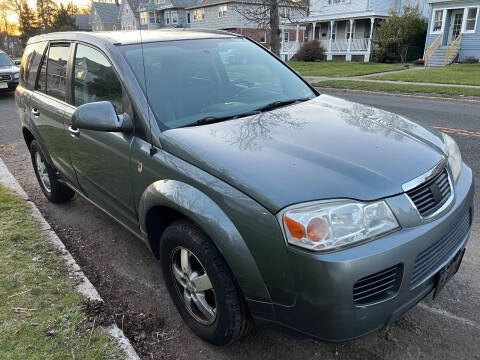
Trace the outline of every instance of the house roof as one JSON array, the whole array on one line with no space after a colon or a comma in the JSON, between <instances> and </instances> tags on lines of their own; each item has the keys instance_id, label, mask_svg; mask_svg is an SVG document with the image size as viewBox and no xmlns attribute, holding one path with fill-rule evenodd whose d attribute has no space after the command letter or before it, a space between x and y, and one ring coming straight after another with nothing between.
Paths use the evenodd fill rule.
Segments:
<instances>
[{"instance_id":1,"label":"house roof","mask_svg":"<svg viewBox=\"0 0 480 360\"><path fill-rule=\"evenodd\" d=\"M223 4L228 3L232 3L237 2L239 1L227 0L201 0L200 2L196 2L198 3L192 5L190 1L190 6L185 7L188 9L191 9L205 7L210 6Z\"/></svg>"},{"instance_id":2,"label":"house roof","mask_svg":"<svg viewBox=\"0 0 480 360\"><path fill-rule=\"evenodd\" d=\"M75 25L81 30L91 30L91 26L89 20L89 15L83 14L74 14L75 21Z\"/></svg>"},{"instance_id":3,"label":"house roof","mask_svg":"<svg viewBox=\"0 0 480 360\"><path fill-rule=\"evenodd\" d=\"M111 23L117 23L118 21L119 12L120 6L117 5L113 3L92 2L92 6L96 11L102 22Z\"/></svg>"}]
</instances>

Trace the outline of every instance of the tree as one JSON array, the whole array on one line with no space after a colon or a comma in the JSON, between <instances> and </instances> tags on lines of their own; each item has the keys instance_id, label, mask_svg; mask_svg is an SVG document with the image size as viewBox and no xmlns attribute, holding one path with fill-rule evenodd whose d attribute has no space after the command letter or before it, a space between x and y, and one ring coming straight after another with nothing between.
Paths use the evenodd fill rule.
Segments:
<instances>
[{"instance_id":1,"label":"tree","mask_svg":"<svg viewBox=\"0 0 480 360\"><path fill-rule=\"evenodd\" d=\"M23 0L19 1L15 0L15 4L18 4L17 12L19 16L19 29L21 33L20 37L22 42L22 46L25 47L27 42L30 37L37 35L40 31L37 21L36 15L34 11L29 7L27 0Z\"/></svg>"},{"instance_id":2,"label":"tree","mask_svg":"<svg viewBox=\"0 0 480 360\"><path fill-rule=\"evenodd\" d=\"M75 22L75 18L76 17L72 16L78 12L78 8L71 2L65 6L62 4L55 9L54 13L51 27L52 31L65 31L76 30L78 29Z\"/></svg>"},{"instance_id":3,"label":"tree","mask_svg":"<svg viewBox=\"0 0 480 360\"><path fill-rule=\"evenodd\" d=\"M416 46L424 47L428 24L421 14L417 6L407 6L404 7L402 15L395 11L391 12L390 16L387 20L383 21L377 31L376 39L374 41L378 46L376 53L377 61L399 60L406 63L409 47Z\"/></svg>"},{"instance_id":4,"label":"tree","mask_svg":"<svg viewBox=\"0 0 480 360\"><path fill-rule=\"evenodd\" d=\"M50 28L52 24L53 19L53 15L56 8L56 5L53 0L37 0L36 3L36 8L38 17L41 24L44 30L48 31Z\"/></svg>"},{"instance_id":5,"label":"tree","mask_svg":"<svg viewBox=\"0 0 480 360\"><path fill-rule=\"evenodd\" d=\"M304 15L305 17L308 13L309 5L309 0L246 0L237 3L234 6L234 10L240 14L246 21L256 24L258 29L270 29L270 37L271 51L275 54L279 56L280 54L281 38L280 20L279 13L280 9L286 8L290 9L287 13L283 13L285 20L291 20L291 17L295 17L295 13Z\"/></svg>"}]
</instances>

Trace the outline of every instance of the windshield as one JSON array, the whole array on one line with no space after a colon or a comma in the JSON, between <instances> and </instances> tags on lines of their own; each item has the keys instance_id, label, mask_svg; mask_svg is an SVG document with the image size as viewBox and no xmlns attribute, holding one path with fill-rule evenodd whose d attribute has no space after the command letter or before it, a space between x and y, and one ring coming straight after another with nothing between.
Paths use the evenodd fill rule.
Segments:
<instances>
[{"instance_id":1,"label":"windshield","mask_svg":"<svg viewBox=\"0 0 480 360\"><path fill-rule=\"evenodd\" d=\"M176 41L149 43L143 45L144 62L142 59L142 49L140 44L123 46L122 50L137 79L146 92L151 106L159 122L170 129L196 123L200 120L211 118L226 118L251 112L276 102L286 102L297 99L309 99L317 96L308 86L280 61L250 41L242 38L226 38Z\"/></svg>"},{"instance_id":2,"label":"windshield","mask_svg":"<svg viewBox=\"0 0 480 360\"><path fill-rule=\"evenodd\" d=\"M13 61L9 58L9 56L3 53L0 53L0 67L10 66L14 66L14 65Z\"/></svg>"}]
</instances>

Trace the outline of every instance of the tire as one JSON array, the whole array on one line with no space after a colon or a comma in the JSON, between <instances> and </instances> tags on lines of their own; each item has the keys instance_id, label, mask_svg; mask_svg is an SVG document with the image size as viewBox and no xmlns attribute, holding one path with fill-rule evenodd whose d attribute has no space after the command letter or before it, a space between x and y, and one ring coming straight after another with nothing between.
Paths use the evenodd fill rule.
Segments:
<instances>
[{"instance_id":1,"label":"tire","mask_svg":"<svg viewBox=\"0 0 480 360\"><path fill-rule=\"evenodd\" d=\"M39 184L42 191L49 201L55 203L60 203L69 201L75 196L75 192L57 180L56 172L46 160L36 140L32 140L30 147L30 151L33 168Z\"/></svg>"},{"instance_id":2,"label":"tire","mask_svg":"<svg viewBox=\"0 0 480 360\"><path fill-rule=\"evenodd\" d=\"M185 220L181 220L169 225L162 235L160 246L160 257L163 274L170 295L178 311L185 322L195 334L207 342L219 346L232 343L248 332L253 326L253 322L248 311L246 303L237 284L223 257L207 236L195 225ZM191 284L182 285L178 278L182 276L173 268L184 270L182 255L188 253L188 259L191 275L186 275L187 272L183 272L183 281L190 276L192 280ZM210 312L205 317L205 312L199 311L200 307L196 306L199 302L202 304L206 302L210 306L215 305L215 310ZM204 275L208 276L212 289L203 292L203 302L200 301L203 287L208 288L205 281L201 282L197 281ZM191 303L190 308L186 304L189 298L196 299L189 302ZM208 318L213 311L214 318ZM201 284L199 288L194 285Z\"/></svg>"}]
</instances>

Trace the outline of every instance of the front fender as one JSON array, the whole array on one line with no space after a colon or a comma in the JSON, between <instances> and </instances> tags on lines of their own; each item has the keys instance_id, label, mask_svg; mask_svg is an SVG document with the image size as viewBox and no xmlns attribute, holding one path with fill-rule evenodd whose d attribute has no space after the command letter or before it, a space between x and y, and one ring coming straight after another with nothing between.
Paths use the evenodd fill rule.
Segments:
<instances>
[{"instance_id":1,"label":"front fender","mask_svg":"<svg viewBox=\"0 0 480 360\"><path fill-rule=\"evenodd\" d=\"M159 180L150 185L141 196L139 207L139 215L142 232L146 232L146 216L152 208L159 206L167 207L177 211L198 225L210 238L220 251L233 273L245 297L267 302L271 302L270 296L264 280L254 259L244 240L235 226L229 218L217 204L205 194L191 185L175 180Z\"/></svg>"}]
</instances>

